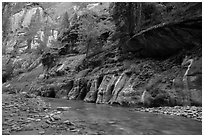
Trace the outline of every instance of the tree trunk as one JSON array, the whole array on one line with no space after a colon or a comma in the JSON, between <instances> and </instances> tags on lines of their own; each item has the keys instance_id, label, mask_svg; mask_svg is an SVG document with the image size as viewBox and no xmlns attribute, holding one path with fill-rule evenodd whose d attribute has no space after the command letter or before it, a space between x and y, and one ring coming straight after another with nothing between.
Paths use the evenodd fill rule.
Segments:
<instances>
[{"instance_id":1,"label":"tree trunk","mask_svg":"<svg viewBox=\"0 0 204 137\"><path fill-rule=\"evenodd\" d=\"M136 33L138 33L139 32L141 28L141 24L142 12L142 3L138 3L137 8L138 13L137 26Z\"/></svg>"},{"instance_id":2,"label":"tree trunk","mask_svg":"<svg viewBox=\"0 0 204 137\"><path fill-rule=\"evenodd\" d=\"M86 59L88 56L88 54L90 46L92 39L93 38L89 38L88 42L86 43L88 43L87 46L86 55Z\"/></svg>"},{"instance_id":3,"label":"tree trunk","mask_svg":"<svg viewBox=\"0 0 204 137\"><path fill-rule=\"evenodd\" d=\"M135 23L134 10L134 5L131 1L129 4L128 2L128 8L129 14L127 19L129 20L129 26L128 24L129 29L128 27L129 31L129 35L131 38L134 34Z\"/></svg>"}]
</instances>

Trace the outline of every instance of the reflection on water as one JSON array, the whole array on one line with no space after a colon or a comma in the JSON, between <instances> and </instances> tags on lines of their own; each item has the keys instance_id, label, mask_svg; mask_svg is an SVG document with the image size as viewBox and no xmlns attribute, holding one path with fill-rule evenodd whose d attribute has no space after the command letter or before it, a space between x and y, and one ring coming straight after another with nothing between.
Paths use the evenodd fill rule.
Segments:
<instances>
[{"instance_id":1,"label":"reflection on water","mask_svg":"<svg viewBox=\"0 0 204 137\"><path fill-rule=\"evenodd\" d=\"M131 112L128 108L120 107L116 107L108 105L102 104L86 103L82 101L63 100L59 99L48 98L44 98L46 102L50 102L52 107L53 108L66 106L67 107L71 107L70 110L64 113L64 117L72 121L76 121L83 124L87 127L87 130L94 131L99 131L103 134L138 134L136 135L143 134L181 134L179 135L187 134L191 135L192 134L202 134L202 123L194 120L176 116L170 116L158 114L154 114L145 112Z\"/></svg>"}]
</instances>

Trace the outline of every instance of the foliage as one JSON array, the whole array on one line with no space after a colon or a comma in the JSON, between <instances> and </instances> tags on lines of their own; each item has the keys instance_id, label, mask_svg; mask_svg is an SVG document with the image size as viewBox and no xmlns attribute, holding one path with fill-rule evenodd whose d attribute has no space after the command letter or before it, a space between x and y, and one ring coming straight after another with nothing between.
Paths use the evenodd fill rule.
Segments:
<instances>
[{"instance_id":1,"label":"foliage","mask_svg":"<svg viewBox=\"0 0 204 137\"><path fill-rule=\"evenodd\" d=\"M92 54L101 50L102 50L104 42L106 42L107 38L108 37L110 32L114 31L114 25L110 19L108 11L103 6L103 4L95 8L90 8L92 9L85 8L87 5L87 3L81 5L83 6L77 9L79 10L75 10L69 19L70 25L68 29L64 29L65 31L59 35L58 40L60 40L65 46L67 45L72 48L67 48L70 49L76 49L81 53ZM78 6L80 5L82 4L78 4Z\"/></svg>"},{"instance_id":2,"label":"foliage","mask_svg":"<svg viewBox=\"0 0 204 137\"><path fill-rule=\"evenodd\" d=\"M60 28L61 28L60 31L64 29L68 29L69 27L69 23L70 25L69 20L68 14L69 13L65 12L62 18L62 23L61 21Z\"/></svg>"}]
</instances>

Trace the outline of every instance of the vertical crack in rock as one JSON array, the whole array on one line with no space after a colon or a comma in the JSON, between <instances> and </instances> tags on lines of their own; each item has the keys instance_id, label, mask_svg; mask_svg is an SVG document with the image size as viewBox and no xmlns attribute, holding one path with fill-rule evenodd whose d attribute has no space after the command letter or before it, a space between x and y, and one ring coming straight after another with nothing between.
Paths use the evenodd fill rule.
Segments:
<instances>
[{"instance_id":1,"label":"vertical crack in rock","mask_svg":"<svg viewBox=\"0 0 204 137\"><path fill-rule=\"evenodd\" d=\"M136 79L136 74L132 74L125 84L125 85L119 93L117 98L116 101L117 102L122 105L124 105L128 103L132 103L130 102L135 100L133 98L135 95L135 90L133 89L134 83L135 77Z\"/></svg>"},{"instance_id":2,"label":"vertical crack in rock","mask_svg":"<svg viewBox=\"0 0 204 137\"><path fill-rule=\"evenodd\" d=\"M76 79L74 82L74 84L72 90L69 92L68 97L69 100L75 100L79 94L80 90L80 79Z\"/></svg>"},{"instance_id":3,"label":"vertical crack in rock","mask_svg":"<svg viewBox=\"0 0 204 137\"><path fill-rule=\"evenodd\" d=\"M91 79L91 85L90 90L87 94L84 100L86 102L88 102L95 103L97 98L98 89L99 85L101 82L103 78L104 77L100 76L98 77L97 77L93 79Z\"/></svg>"},{"instance_id":4,"label":"vertical crack in rock","mask_svg":"<svg viewBox=\"0 0 204 137\"><path fill-rule=\"evenodd\" d=\"M80 86L80 90L79 94L77 98L77 100L83 100L85 97L87 93L87 80L86 79L82 79L81 82Z\"/></svg>"},{"instance_id":5,"label":"vertical crack in rock","mask_svg":"<svg viewBox=\"0 0 204 137\"><path fill-rule=\"evenodd\" d=\"M124 73L126 72L123 72L116 82L115 85L112 95L113 95L111 99L110 99L108 103L110 104L117 103L116 100L120 91L121 91L125 84L128 78L128 76Z\"/></svg>"},{"instance_id":6,"label":"vertical crack in rock","mask_svg":"<svg viewBox=\"0 0 204 137\"><path fill-rule=\"evenodd\" d=\"M111 79L111 76L109 75L105 75L103 78L103 79L98 89L98 91L96 103L103 103L103 97L109 83Z\"/></svg>"},{"instance_id":7,"label":"vertical crack in rock","mask_svg":"<svg viewBox=\"0 0 204 137\"><path fill-rule=\"evenodd\" d=\"M102 103L109 103L107 102L111 99L113 90L114 90L114 86L116 82L118 77L114 75L112 75L111 80L110 80L104 93L103 92L103 96Z\"/></svg>"},{"instance_id":8,"label":"vertical crack in rock","mask_svg":"<svg viewBox=\"0 0 204 137\"><path fill-rule=\"evenodd\" d=\"M98 77L97 84L97 90L101 84L103 80L103 76L102 75Z\"/></svg>"}]
</instances>

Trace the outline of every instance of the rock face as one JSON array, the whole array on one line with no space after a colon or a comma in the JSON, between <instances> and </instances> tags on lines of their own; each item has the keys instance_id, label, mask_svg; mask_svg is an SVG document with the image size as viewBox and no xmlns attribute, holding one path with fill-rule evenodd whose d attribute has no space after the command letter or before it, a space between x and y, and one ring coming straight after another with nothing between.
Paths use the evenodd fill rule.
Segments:
<instances>
[{"instance_id":1,"label":"rock face","mask_svg":"<svg viewBox=\"0 0 204 137\"><path fill-rule=\"evenodd\" d=\"M139 99L138 97L139 90L135 91L137 90L133 89L134 83L137 79L136 75L134 74L132 75L131 76L126 83L124 87L118 95L116 102L117 102L122 105L129 104L135 104L137 103L133 101L137 100L138 102L141 95L139 93Z\"/></svg>"},{"instance_id":2,"label":"rock face","mask_svg":"<svg viewBox=\"0 0 204 137\"><path fill-rule=\"evenodd\" d=\"M192 106L193 105L201 105L202 103L202 57L198 59L196 59L198 60L194 59L187 74L188 85L190 94L189 96L190 96Z\"/></svg>"},{"instance_id":3,"label":"rock face","mask_svg":"<svg viewBox=\"0 0 204 137\"><path fill-rule=\"evenodd\" d=\"M183 81L183 77L186 71L186 69L180 73L175 79L172 75L174 73L171 69L163 72L159 74L157 73L147 80L145 84L141 84L141 75L145 72L136 73L125 71L119 75L111 74L104 75L103 77L98 77L91 79L85 84L72 89L72 94L74 94L71 99L75 99L78 94L78 99L82 100L84 97L84 101L88 102L97 103L104 103L126 105L141 105L151 107L165 106L186 105L198 105L198 106L202 105L202 101L201 96L202 98L201 82L202 76L200 70L196 67L201 67L197 61L201 61L198 59L192 66L190 69L191 75L187 78L189 85L189 90L187 91L185 87L185 82ZM195 69L195 71L191 70L191 69Z\"/></svg>"},{"instance_id":4,"label":"rock face","mask_svg":"<svg viewBox=\"0 0 204 137\"><path fill-rule=\"evenodd\" d=\"M149 57L167 57L172 55L183 49L188 49L193 47L197 45L198 43L201 44L201 37L203 36L199 35L202 33L202 16L198 16L193 19L191 19L183 21L179 21L172 23L166 23L155 26L152 27L140 32L130 39L128 41L126 47L125 45L123 51L137 53L139 57L140 56Z\"/></svg>"},{"instance_id":5,"label":"rock face","mask_svg":"<svg viewBox=\"0 0 204 137\"><path fill-rule=\"evenodd\" d=\"M88 86L87 84L87 80L85 79L81 79L80 84L80 90L79 94L77 98L77 100L84 100L85 97L90 88L89 84Z\"/></svg>"},{"instance_id":6,"label":"rock face","mask_svg":"<svg viewBox=\"0 0 204 137\"><path fill-rule=\"evenodd\" d=\"M84 101L89 102L95 103L97 99L98 89L99 86L102 81L102 79L101 81L102 77L97 77L95 78L90 80L91 82L90 86L91 84L90 90L87 94L84 100Z\"/></svg>"},{"instance_id":7,"label":"rock face","mask_svg":"<svg viewBox=\"0 0 204 137\"><path fill-rule=\"evenodd\" d=\"M118 95L125 85L126 81L127 81L128 77L125 73L122 73L119 77L115 84L114 89L112 93L113 96L112 97L109 102L111 104L118 102L116 100L118 96Z\"/></svg>"},{"instance_id":8,"label":"rock face","mask_svg":"<svg viewBox=\"0 0 204 137\"><path fill-rule=\"evenodd\" d=\"M78 96L80 92L81 88L80 90L81 86L80 88L81 84L81 79L76 79L74 82L73 88L71 90L68 95L68 99L71 100L75 100Z\"/></svg>"},{"instance_id":9,"label":"rock face","mask_svg":"<svg viewBox=\"0 0 204 137\"><path fill-rule=\"evenodd\" d=\"M187 63L188 67L184 67L174 66L170 69L165 69L167 70L157 72L151 70L152 65L156 65L152 61L148 62L143 62L135 67L136 71L130 70L125 70L117 74L115 73L100 75L93 77L79 77L74 80L72 80L59 84L53 84L47 85L46 92L44 92L44 95L51 96L53 95L58 98L63 98L71 100L83 100L87 102L103 104L114 104L138 106L154 107L165 106L187 105L191 105L202 106L202 84L201 58L191 58L193 61L191 65Z\"/></svg>"},{"instance_id":10,"label":"rock face","mask_svg":"<svg viewBox=\"0 0 204 137\"><path fill-rule=\"evenodd\" d=\"M102 103L108 103L112 96L112 93L114 89L114 86L117 80L118 76L112 75L112 78L110 80L110 82L109 82L105 91L103 94L103 99Z\"/></svg>"},{"instance_id":11,"label":"rock face","mask_svg":"<svg viewBox=\"0 0 204 137\"><path fill-rule=\"evenodd\" d=\"M71 80L65 83L60 83L59 87L60 87L58 91L56 91L56 98L59 98L68 99L68 95L72 88L73 88L74 82Z\"/></svg>"},{"instance_id":12,"label":"rock face","mask_svg":"<svg viewBox=\"0 0 204 137\"><path fill-rule=\"evenodd\" d=\"M13 70L13 67L11 59L8 57L3 57L2 60L2 81L3 83L7 81L7 80L11 78Z\"/></svg>"},{"instance_id":13,"label":"rock face","mask_svg":"<svg viewBox=\"0 0 204 137\"><path fill-rule=\"evenodd\" d=\"M96 103L104 103L104 100L103 99L105 95L104 96L105 93L109 83L111 79L111 76L107 75L106 74L103 78L103 79L98 89L97 98Z\"/></svg>"},{"instance_id":14,"label":"rock face","mask_svg":"<svg viewBox=\"0 0 204 137\"><path fill-rule=\"evenodd\" d=\"M56 42L56 37L57 31L53 29L49 29L51 31L47 31L48 25L46 29L42 29L43 25L46 21L49 26L51 28L55 23L52 19L44 10L44 8L39 5L32 4L30 5L26 5L26 3L20 3L23 4L16 7L14 5L10 7L12 12L12 9L14 13L6 13L8 14L12 14L8 17L9 23L8 30L10 31L5 42L4 40L5 52L7 53L11 53L15 52L23 54L25 52L27 52L27 49L32 48L30 49L42 48L42 43L50 47L52 41ZM18 2L17 5L19 4ZM30 46L29 48L27 47Z\"/></svg>"}]
</instances>

